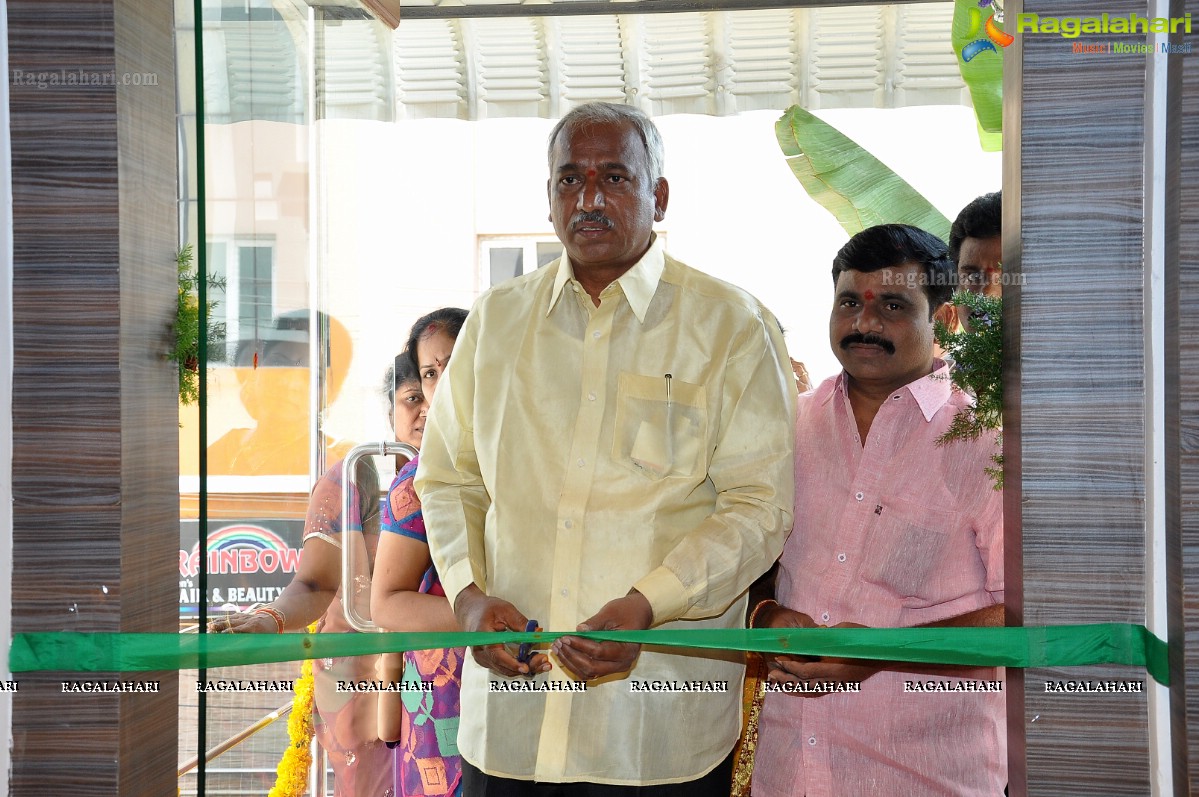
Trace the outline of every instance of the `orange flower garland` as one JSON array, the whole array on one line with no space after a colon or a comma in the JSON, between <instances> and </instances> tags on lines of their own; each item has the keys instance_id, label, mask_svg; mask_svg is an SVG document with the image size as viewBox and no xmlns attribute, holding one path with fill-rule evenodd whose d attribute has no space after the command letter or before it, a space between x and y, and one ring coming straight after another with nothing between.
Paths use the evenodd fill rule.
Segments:
<instances>
[{"instance_id":1,"label":"orange flower garland","mask_svg":"<svg viewBox=\"0 0 1199 797\"><path fill-rule=\"evenodd\" d=\"M295 682L293 707L288 718L288 732L290 743L277 767L277 780L267 797L302 797L307 791L309 770L312 762L311 743L314 733L313 713L314 691L313 668L311 660L303 660L301 668L301 677ZM308 630L312 633L315 629L314 623Z\"/></svg>"}]
</instances>

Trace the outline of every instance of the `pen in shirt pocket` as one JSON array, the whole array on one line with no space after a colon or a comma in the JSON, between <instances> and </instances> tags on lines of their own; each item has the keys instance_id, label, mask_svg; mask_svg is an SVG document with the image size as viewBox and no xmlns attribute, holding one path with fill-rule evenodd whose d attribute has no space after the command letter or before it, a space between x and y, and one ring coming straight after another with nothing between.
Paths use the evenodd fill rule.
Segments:
<instances>
[{"instance_id":1,"label":"pen in shirt pocket","mask_svg":"<svg viewBox=\"0 0 1199 797\"><path fill-rule=\"evenodd\" d=\"M672 374L667 372L664 376L665 381L666 399L665 422L666 420L665 433L665 463L669 469L673 464L674 458L674 428L672 386Z\"/></svg>"}]
</instances>

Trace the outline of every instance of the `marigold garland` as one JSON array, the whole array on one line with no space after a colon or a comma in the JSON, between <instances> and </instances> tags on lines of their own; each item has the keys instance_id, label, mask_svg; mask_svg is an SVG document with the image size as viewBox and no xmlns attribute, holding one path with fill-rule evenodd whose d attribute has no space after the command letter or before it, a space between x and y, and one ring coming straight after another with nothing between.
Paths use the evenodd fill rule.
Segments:
<instances>
[{"instance_id":1,"label":"marigold garland","mask_svg":"<svg viewBox=\"0 0 1199 797\"><path fill-rule=\"evenodd\" d=\"M314 733L313 713L314 685L312 660L303 660L300 678L295 682L293 706L288 719L289 745L277 767L277 780L267 797L302 797L307 791L309 770L312 762L311 743ZM315 624L308 629L310 633L315 631Z\"/></svg>"}]
</instances>

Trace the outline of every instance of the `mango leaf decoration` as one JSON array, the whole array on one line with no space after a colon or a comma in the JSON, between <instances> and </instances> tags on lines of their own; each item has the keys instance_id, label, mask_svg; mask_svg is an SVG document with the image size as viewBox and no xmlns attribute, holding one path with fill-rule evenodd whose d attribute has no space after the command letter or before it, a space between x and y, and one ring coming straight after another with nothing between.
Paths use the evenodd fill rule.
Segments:
<instances>
[{"instance_id":1,"label":"mango leaf decoration","mask_svg":"<svg viewBox=\"0 0 1199 797\"><path fill-rule=\"evenodd\" d=\"M951 31L951 41L963 80L969 90L977 119L981 146L986 151L999 151L1001 147L1002 115L1002 82L1004 51L1014 38L1002 29L1003 11L1001 0L955 0Z\"/></svg>"},{"instance_id":2,"label":"mango leaf decoration","mask_svg":"<svg viewBox=\"0 0 1199 797\"><path fill-rule=\"evenodd\" d=\"M775 124L776 137L792 171L810 196L833 215L850 236L870 226L887 223L906 223L928 231L947 241L951 222L914 188L866 150L835 128L799 106L791 106Z\"/></svg>"}]
</instances>

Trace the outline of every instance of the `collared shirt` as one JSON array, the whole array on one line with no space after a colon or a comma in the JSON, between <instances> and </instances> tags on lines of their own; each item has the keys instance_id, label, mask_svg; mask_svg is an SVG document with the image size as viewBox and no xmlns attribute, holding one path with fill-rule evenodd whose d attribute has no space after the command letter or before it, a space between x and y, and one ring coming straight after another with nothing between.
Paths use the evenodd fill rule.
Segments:
<instances>
[{"instance_id":1,"label":"collared shirt","mask_svg":"<svg viewBox=\"0 0 1199 797\"><path fill-rule=\"evenodd\" d=\"M492 289L472 309L437 392L426 428L417 478L433 559L451 603L469 583L508 601L549 630L570 630L634 586L649 600L656 624L668 628L741 628L748 586L776 557L792 521L794 384L777 320L746 293L666 257L657 241L636 265L602 291L598 308L578 283L566 259ZM588 684L585 692L493 692L489 683L506 681L466 658L458 748L466 759L489 774L522 779L644 785L697 779L725 758L739 735L741 656L691 650L683 655L645 647L628 677L613 676ZM698 694L638 691L634 682L724 682L728 692ZM569 680L557 662L534 682Z\"/></svg>"},{"instance_id":2,"label":"collared shirt","mask_svg":"<svg viewBox=\"0 0 1199 797\"><path fill-rule=\"evenodd\" d=\"M796 524L781 556L776 596L783 605L808 614L817 624L857 623L873 627L910 627L949 618L1003 602L1002 496L985 472L997 450L993 438L936 444L956 413L970 401L948 381L948 367L939 362L937 371L896 391L879 407L863 447L849 401L845 374L830 379L798 399ZM860 693L833 693L810 697L778 693L767 694L761 717L753 783L754 797L804 797L886 795L1001 795L1006 781L1006 737L1004 703L1002 669L953 670L954 678L925 665L903 665L903 671L884 670L863 681ZM926 691L952 688L964 680L971 691Z\"/></svg>"}]
</instances>

